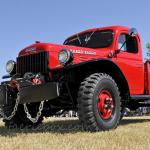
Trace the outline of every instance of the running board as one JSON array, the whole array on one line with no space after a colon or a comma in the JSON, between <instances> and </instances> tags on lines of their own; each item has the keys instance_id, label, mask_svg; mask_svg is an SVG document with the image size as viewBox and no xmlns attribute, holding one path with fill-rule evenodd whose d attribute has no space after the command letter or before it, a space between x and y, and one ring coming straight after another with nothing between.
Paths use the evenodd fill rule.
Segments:
<instances>
[{"instance_id":1,"label":"running board","mask_svg":"<svg viewBox=\"0 0 150 150\"><path fill-rule=\"evenodd\" d=\"M143 101L150 100L150 95L133 95L135 96L131 96L131 100L138 100L141 101L139 100Z\"/></svg>"}]
</instances>

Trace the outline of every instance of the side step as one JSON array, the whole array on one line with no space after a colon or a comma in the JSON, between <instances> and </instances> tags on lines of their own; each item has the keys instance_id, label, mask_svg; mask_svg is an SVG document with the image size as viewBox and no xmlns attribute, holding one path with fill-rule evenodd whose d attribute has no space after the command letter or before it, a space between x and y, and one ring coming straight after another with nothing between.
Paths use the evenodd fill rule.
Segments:
<instances>
[{"instance_id":1,"label":"side step","mask_svg":"<svg viewBox=\"0 0 150 150\"><path fill-rule=\"evenodd\" d=\"M133 100L142 101L146 101L150 100L150 95L135 95L130 97L132 101Z\"/></svg>"}]
</instances>

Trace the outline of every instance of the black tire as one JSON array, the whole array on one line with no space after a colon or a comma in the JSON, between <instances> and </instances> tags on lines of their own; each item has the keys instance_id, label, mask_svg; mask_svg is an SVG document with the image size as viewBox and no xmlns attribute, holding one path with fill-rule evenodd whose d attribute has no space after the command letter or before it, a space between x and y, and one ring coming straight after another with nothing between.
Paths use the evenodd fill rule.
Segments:
<instances>
[{"instance_id":1,"label":"black tire","mask_svg":"<svg viewBox=\"0 0 150 150\"><path fill-rule=\"evenodd\" d=\"M117 85L110 75L109 77L109 75L102 73L95 73L86 78L81 84L80 89L79 87L78 97L77 102L78 100L78 111L79 119L83 125L84 129L88 131L104 131L116 128L119 122L121 113L121 100L119 91ZM102 113L98 106L99 106L99 103L102 103L99 99L98 97L101 92L105 90L108 91L112 97L111 100L111 108L110 105L110 101L106 108L103 109L107 109L107 111L105 110L106 114ZM106 119L104 117L109 116L110 114L110 117Z\"/></svg>"},{"instance_id":2,"label":"black tire","mask_svg":"<svg viewBox=\"0 0 150 150\"><path fill-rule=\"evenodd\" d=\"M39 119L36 123L31 122L27 117L24 111L24 107L23 105L19 105L18 108L18 109L15 115L11 120L7 120L3 119L3 123L4 122L6 127L10 129L14 129L17 128L19 129L36 127L40 124L41 124L43 120L43 116L41 115ZM35 117L38 110L38 105L40 104L35 104L33 105L28 105L30 113L31 113L32 117ZM4 114L7 114L9 116L12 111L13 108L10 109L10 105L9 108L9 112L7 108L7 113Z\"/></svg>"}]
</instances>

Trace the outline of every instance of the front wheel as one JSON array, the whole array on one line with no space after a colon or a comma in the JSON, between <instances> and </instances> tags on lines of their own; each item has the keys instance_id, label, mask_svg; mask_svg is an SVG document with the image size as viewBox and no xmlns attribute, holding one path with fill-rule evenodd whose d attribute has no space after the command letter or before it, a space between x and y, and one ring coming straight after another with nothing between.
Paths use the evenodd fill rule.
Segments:
<instances>
[{"instance_id":1,"label":"front wheel","mask_svg":"<svg viewBox=\"0 0 150 150\"><path fill-rule=\"evenodd\" d=\"M119 91L117 85L110 75L109 77L109 75L102 73L95 73L86 78L81 84L78 94L78 109L79 119L82 123L85 130L92 131L98 131L103 130L103 131L112 129L116 128L119 122L121 113L121 100Z\"/></svg>"}]
</instances>

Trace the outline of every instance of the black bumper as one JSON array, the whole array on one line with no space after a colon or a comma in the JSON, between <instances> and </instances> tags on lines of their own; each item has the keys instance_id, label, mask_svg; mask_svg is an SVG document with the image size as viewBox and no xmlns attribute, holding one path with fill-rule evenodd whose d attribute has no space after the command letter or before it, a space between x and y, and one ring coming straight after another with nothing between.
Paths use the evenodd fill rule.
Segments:
<instances>
[{"instance_id":1,"label":"black bumper","mask_svg":"<svg viewBox=\"0 0 150 150\"><path fill-rule=\"evenodd\" d=\"M39 85L33 85L22 87L20 88L19 92L20 104L27 103L39 102L45 100L50 100L55 99L59 97L59 84L55 82L49 82L51 83L47 83ZM0 105L2 105L6 104L8 100L7 97L8 97L7 94L7 85L3 84L5 85L0 85Z\"/></svg>"}]
</instances>

